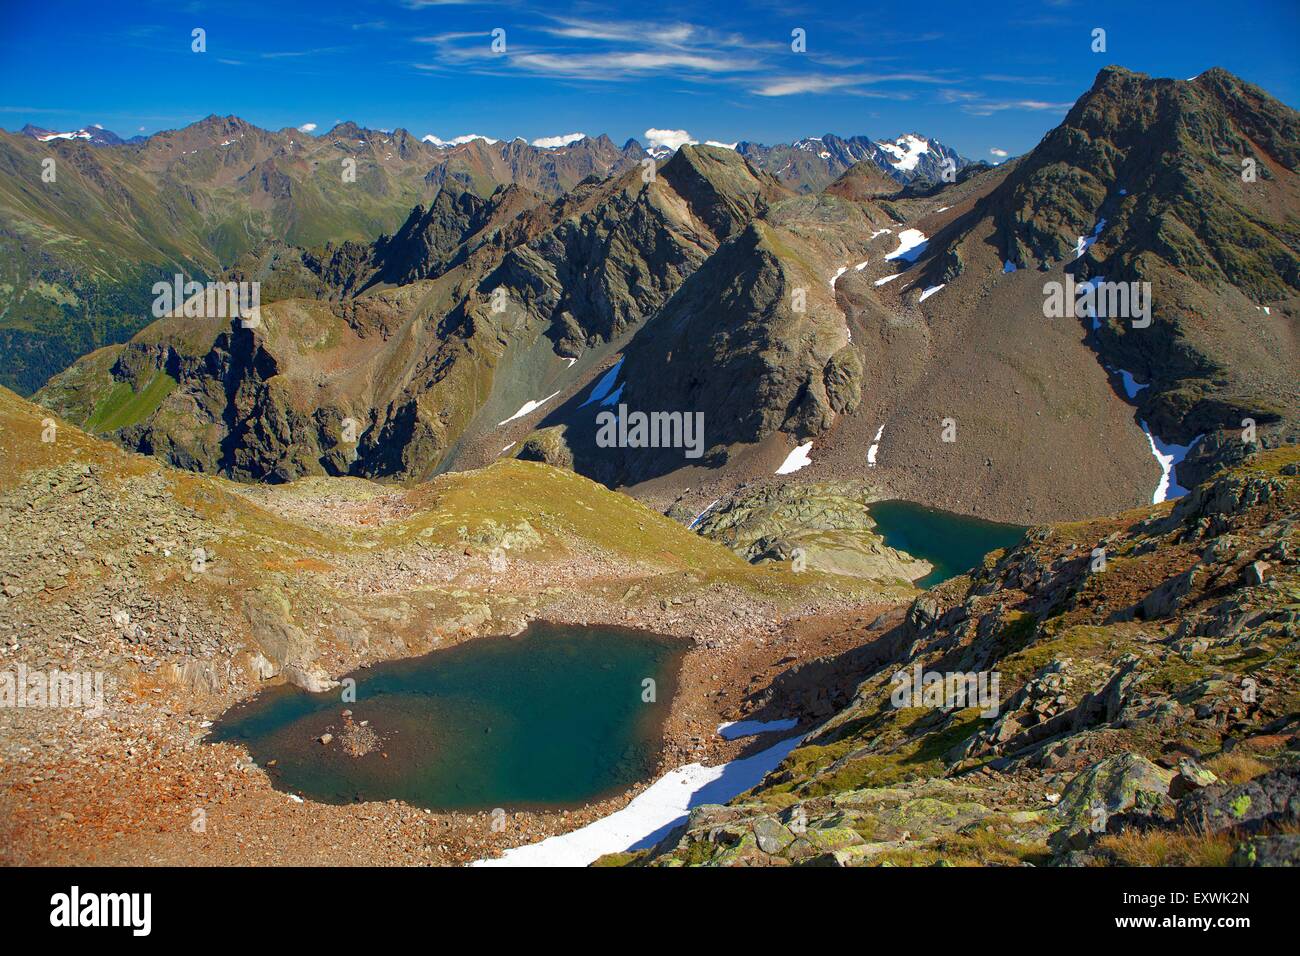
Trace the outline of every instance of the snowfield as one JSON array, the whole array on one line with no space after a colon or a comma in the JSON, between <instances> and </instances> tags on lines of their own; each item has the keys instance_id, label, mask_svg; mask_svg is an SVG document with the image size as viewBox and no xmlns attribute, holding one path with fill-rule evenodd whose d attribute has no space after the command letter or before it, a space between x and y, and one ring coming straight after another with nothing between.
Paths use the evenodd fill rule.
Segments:
<instances>
[{"instance_id":1,"label":"snowfield","mask_svg":"<svg viewBox=\"0 0 1300 956\"><path fill-rule=\"evenodd\" d=\"M883 433L884 427L883 423L878 430L868 451L867 456L868 467L876 468L879 446Z\"/></svg>"},{"instance_id":2,"label":"snowfield","mask_svg":"<svg viewBox=\"0 0 1300 956\"><path fill-rule=\"evenodd\" d=\"M1139 420L1139 425L1148 439L1153 455L1160 465L1162 472L1161 478L1152 498L1152 503L1155 504L1186 495L1189 490L1175 482L1173 476L1174 468L1183 461L1187 454L1204 436L1198 436L1186 445L1179 445L1163 442L1154 435L1143 421Z\"/></svg>"},{"instance_id":3,"label":"snowfield","mask_svg":"<svg viewBox=\"0 0 1300 956\"><path fill-rule=\"evenodd\" d=\"M890 163L896 170L911 171L915 169L921 156L930 153L930 143L910 133L892 142L880 141L876 144L893 158Z\"/></svg>"},{"instance_id":4,"label":"snowfield","mask_svg":"<svg viewBox=\"0 0 1300 956\"><path fill-rule=\"evenodd\" d=\"M518 411L508 418L499 422L499 426L523 417L529 414L546 403L559 394L559 390L540 400L532 400L525 402Z\"/></svg>"},{"instance_id":5,"label":"snowfield","mask_svg":"<svg viewBox=\"0 0 1300 956\"><path fill-rule=\"evenodd\" d=\"M753 756L710 767L695 763L678 768L662 776L636 797L623 809L572 832L506 851L500 858L480 860L471 865L485 867L546 866L584 867L605 854L652 847L683 821L691 808L706 804L721 804L755 786L804 739L799 735L785 740Z\"/></svg>"},{"instance_id":6,"label":"snowfield","mask_svg":"<svg viewBox=\"0 0 1300 956\"><path fill-rule=\"evenodd\" d=\"M790 452L781 466L777 469L776 474L789 474L799 470L811 464L809 453L813 443L810 441L797 447Z\"/></svg>"},{"instance_id":7,"label":"snowfield","mask_svg":"<svg viewBox=\"0 0 1300 956\"><path fill-rule=\"evenodd\" d=\"M888 262L900 258L909 263L913 262L924 252L928 242L928 237L918 229L911 228L904 230L898 235L899 247L885 257Z\"/></svg>"}]
</instances>

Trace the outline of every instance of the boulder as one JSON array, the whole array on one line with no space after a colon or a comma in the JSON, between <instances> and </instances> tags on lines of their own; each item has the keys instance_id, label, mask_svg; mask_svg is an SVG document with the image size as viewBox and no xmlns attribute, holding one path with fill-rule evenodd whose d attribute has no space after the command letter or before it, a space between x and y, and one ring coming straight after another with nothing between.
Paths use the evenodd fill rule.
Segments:
<instances>
[{"instance_id":1,"label":"boulder","mask_svg":"<svg viewBox=\"0 0 1300 956\"><path fill-rule=\"evenodd\" d=\"M1104 758L1079 774L1067 785L1055 810L1062 827L1048 840L1054 850L1082 849L1087 845L1090 833L1104 831L1107 818L1111 815L1155 806L1167 798L1174 773L1163 769L1138 754L1126 753Z\"/></svg>"},{"instance_id":2,"label":"boulder","mask_svg":"<svg viewBox=\"0 0 1300 956\"><path fill-rule=\"evenodd\" d=\"M1234 830L1252 833L1268 827L1300 824L1300 767L1293 766L1275 770L1238 785L1216 784L1194 792L1179 802L1177 818L1178 823L1204 833Z\"/></svg>"}]
</instances>

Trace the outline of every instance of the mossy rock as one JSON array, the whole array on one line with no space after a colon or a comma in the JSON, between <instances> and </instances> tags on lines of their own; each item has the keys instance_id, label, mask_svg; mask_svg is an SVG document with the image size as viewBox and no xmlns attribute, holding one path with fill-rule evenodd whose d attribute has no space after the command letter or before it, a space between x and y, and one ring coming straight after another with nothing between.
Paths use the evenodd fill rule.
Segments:
<instances>
[{"instance_id":1,"label":"mossy rock","mask_svg":"<svg viewBox=\"0 0 1300 956\"><path fill-rule=\"evenodd\" d=\"M565 439L565 426L558 425L534 432L524 440L516 456L521 460L541 462L556 467L572 470L574 465L574 456Z\"/></svg>"},{"instance_id":2,"label":"mossy rock","mask_svg":"<svg viewBox=\"0 0 1300 956\"><path fill-rule=\"evenodd\" d=\"M1104 831L1107 816L1166 800L1174 774L1156 765L1138 754L1124 753L1105 758L1080 773L1066 787L1056 811L1062 826L1048 841L1055 850L1080 849L1087 845L1089 832Z\"/></svg>"}]
</instances>

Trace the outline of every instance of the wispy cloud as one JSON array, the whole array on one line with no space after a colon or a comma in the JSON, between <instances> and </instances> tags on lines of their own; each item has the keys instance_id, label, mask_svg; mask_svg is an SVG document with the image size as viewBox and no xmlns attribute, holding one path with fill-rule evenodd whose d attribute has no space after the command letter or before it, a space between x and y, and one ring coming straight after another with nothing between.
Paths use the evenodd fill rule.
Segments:
<instances>
[{"instance_id":1,"label":"wispy cloud","mask_svg":"<svg viewBox=\"0 0 1300 956\"><path fill-rule=\"evenodd\" d=\"M1066 111L1075 105L1071 102L1052 102L1028 99L998 101L984 100L964 103L960 109L972 116L986 116L1005 111Z\"/></svg>"},{"instance_id":2,"label":"wispy cloud","mask_svg":"<svg viewBox=\"0 0 1300 956\"><path fill-rule=\"evenodd\" d=\"M683 70L717 74L755 71L762 66L758 61L735 58L727 58L698 53L662 51L630 51L598 54L570 54L526 53L515 55L510 59L513 64L529 71L572 78L597 79Z\"/></svg>"},{"instance_id":3,"label":"wispy cloud","mask_svg":"<svg viewBox=\"0 0 1300 956\"><path fill-rule=\"evenodd\" d=\"M679 20L599 19L544 13L539 20L507 30L505 49L495 49L488 31L448 32L412 37L413 42L432 48L434 54L410 65L422 72L466 71L493 76L523 75L586 83L608 83L668 76L685 86L726 85L765 98L826 94L900 100L915 98L918 87L961 82L947 70L865 72L863 65L880 57L837 57L829 53L794 56L787 43L772 39L751 39L738 32L719 30ZM908 35L908 41L935 39L937 34ZM795 63L807 72L793 72Z\"/></svg>"},{"instance_id":4,"label":"wispy cloud","mask_svg":"<svg viewBox=\"0 0 1300 956\"><path fill-rule=\"evenodd\" d=\"M1006 83L1021 85L1058 85L1061 81L1050 76L1034 75L1028 76L993 73L981 75L980 79L987 82Z\"/></svg>"},{"instance_id":5,"label":"wispy cloud","mask_svg":"<svg viewBox=\"0 0 1300 956\"><path fill-rule=\"evenodd\" d=\"M343 48L339 47L322 47L305 50L291 51L265 52L260 54L263 59L278 59L308 57L339 52Z\"/></svg>"},{"instance_id":6,"label":"wispy cloud","mask_svg":"<svg viewBox=\"0 0 1300 956\"><path fill-rule=\"evenodd\" d=\"M958 89L946 88L939 91L939 97L942 102L949 103L953 103L972 102L981 100L985 98L985 94L972 91Z\"/></svg>"},{"instance_id":7,"label":"wispy cloud","mask_svg":"<svg viewBox=\"0 0 1300 956\"><path fill-rule=\"evenodd\" d=\"M951 77L922 73L901 73L897 74L848 74L840 75L822 74L793 77L781 77L762 83L751 92L762 96L775 97L801 94L843 91L882 98L903 98L906 94L900 92L864 91L859 88L885 83L912 83L931 84L951 82Z\"/></svg>"},{"instance_id":8,"label":"wispy cloud","mask_svg":"<svg viewBox=\"0 0 1300 956\"><path fill-rule=\"evenodd\" d=\"M0 113L57 113L61 114L74 112L74 110L59 108L20 106L0 106Z\"/></svg>"},{"instance_id":9,"label":"wispy cloud","mask_svg":"<svg viewBox=\"0 0 1300 956\"><path fill-rule=\"evenodd\" d=\"M716 31L689 23L624 20L595 20L548 15L539 24L508 30L506 49L498 54L492 47L489 32L449 32L412 38L416 42L434 47L438 59L412 64L422 71L465 69L488 74L520 74L602 83L659 76L698 82L725 82L773 69L768 57L780 44L750 41L740 34Z\"/></svg>"}]
</instances>

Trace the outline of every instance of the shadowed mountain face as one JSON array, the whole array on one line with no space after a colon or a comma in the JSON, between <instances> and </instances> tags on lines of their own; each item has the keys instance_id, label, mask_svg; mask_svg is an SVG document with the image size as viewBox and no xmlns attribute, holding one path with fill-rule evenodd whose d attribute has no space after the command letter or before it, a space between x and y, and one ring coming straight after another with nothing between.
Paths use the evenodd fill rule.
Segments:
<instances>
[{"instance_id":1,"label":"shadowed mountain face","mask_svg":"<svg viewBox=\"0 0 1300 956\"><path fill-rule=\"evenodd\" d=\"M246 329L240 320L169 317L152 324L127 345L96 351L50 382L40 396L72 419L107 427L130 446L187 467L250 479L284 480L320 472L420 478L450 464L447 455L478 422L489 429L527 402L553 392L581 356L588 369L659 308L719 245L785 191L728 150L685 148L652 176L635 171L601 182L587 182L550 205L511 186L484 199L446 187L427 209L418 206L398 232L367 247L351 244L314 255L287 248L246 260L232 277L266 276L271 291L310 292L314 299L292 298L264 306L260 326Z\"/></svg>"},{"instance_id":2,"label":"shadowed mountain face","mask_svg":"<svg viewBox=\"0 0 1300 956\"><path fill-rule=\"evenodd\" d=\"M612 486L654 485L655 494L680 495L707 473L708 496L774 473L798 444L809 480L869 479L879 494L1014 523L1073 518L1140 505L1258 447L1281 442L1296 429L1297 158L1300 138L1295 112L1218 69L1191 81L1156 80L1110 67L1032 153L997 168L965 163L952 182L884 173L878 160L844 151L842 170L800 195L753 149L685 146L656 168L588 176L559 194L449 175L385 237L306 248L291 241L263 245L239 257L227 277L263 282L262 324L246 329L228 319L164 318L122 345L92 353L49 382L38 399L75 422L182 466L241 478L282 480L320 472L406 479L485 464L505 453L571 468ZM1048 319L1048 283L1149 282L1150 325L1107 307ZM619 410L704 417L697 450L602 440L601 424ZM931 141L902 136L887 153L912 173L943 152ZM1195 442L1180 469L1168 475L1154 451ZM477 140L456 154L466 162L503 147ZM1256 420L1255 446L1241 440L1241 419ZM1256 177L1242 180L1242 158L1254 158Z\"/></svg>"}]
</instances>

